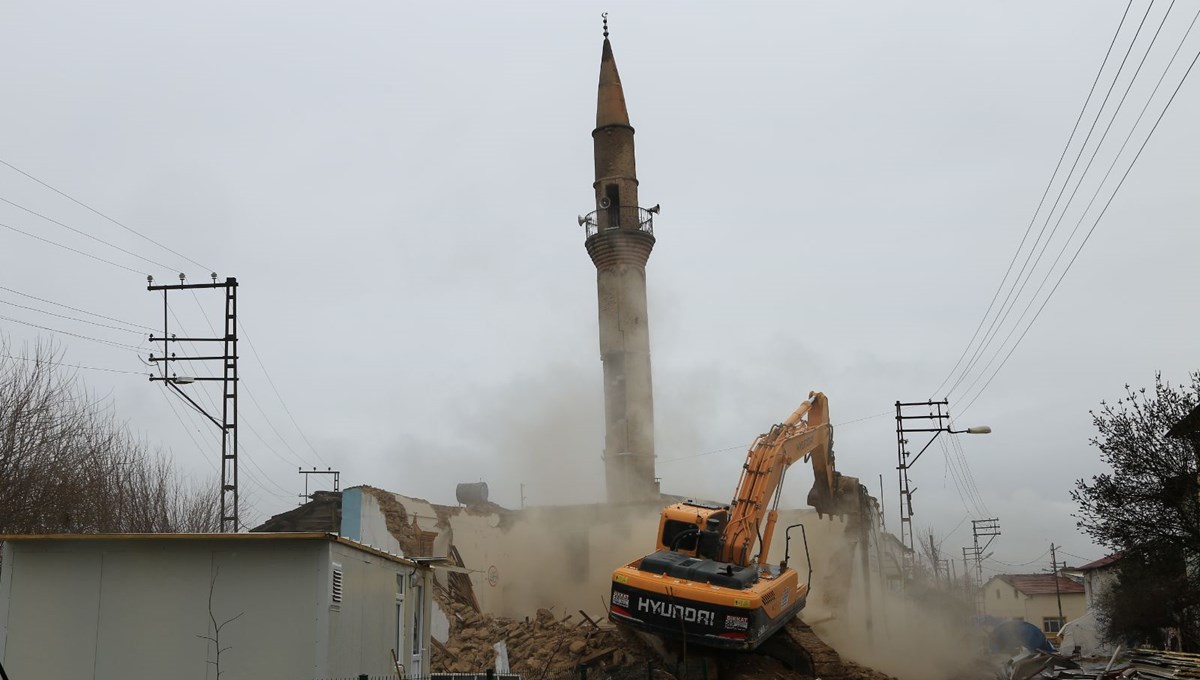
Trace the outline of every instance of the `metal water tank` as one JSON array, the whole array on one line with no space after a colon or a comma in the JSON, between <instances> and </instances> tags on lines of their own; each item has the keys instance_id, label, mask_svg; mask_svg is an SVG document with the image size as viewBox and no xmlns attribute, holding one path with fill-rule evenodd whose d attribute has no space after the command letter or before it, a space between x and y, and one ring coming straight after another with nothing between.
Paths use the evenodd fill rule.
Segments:
<instances>
[{"instance_id":1,"label":"metal water tank","mask_svg":"<svg viewBox=\"0 0 1200 680\"><path fill-rule=\"evenodd\" d=\"M475 483L461 483L456 486L456 498L459 503L466 506L475 506L488 504L488 485L484 482L479 482Z\"/></svg>"}]
</instances>

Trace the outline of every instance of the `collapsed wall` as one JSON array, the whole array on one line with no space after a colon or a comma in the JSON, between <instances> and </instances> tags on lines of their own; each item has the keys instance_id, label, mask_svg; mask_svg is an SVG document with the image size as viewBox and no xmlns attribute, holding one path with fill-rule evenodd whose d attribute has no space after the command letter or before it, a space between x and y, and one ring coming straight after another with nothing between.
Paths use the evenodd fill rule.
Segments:
<instances>
[{"instance_id":1,"label":"collapsed wall","mask_svg":"<svg viewBox=\"0 0 1200 680\"><path fill-rule=\"evenodd\" d=\"M657 504L556 506L511 510L492 504L471 507L445 506L369 487L347 490L349 507L359 502L357 534L364 542L393 541L406 556L443 556L463 568L439 571L432 631L435 641L434 668L463 671L495 664L495 643L506 642L512 669L556 673L585 661L606 664L636 663L653 654L637 639L605 621L612 570L653 550L661 506ZM903 546L879 527L877 508L872 498L861 519L818 519L814 510L782 510L770 552L772 562L780 561L790 549L790 564L805 579L812 559L811 595L781 656L812 658L821 656L804 646L823 639L833 654L830 668L843 668L844 677L884 677L866 666L900 678L953 678L967 661L966 644L931 598L916 598L905 592L902 578ZM353 508L343 508L343 526L354 523ZM775 661L760 658L753 661L765 671ZM805 529L793 528L789 547L786 528L800 523ZM733 669L724 670L720 677L739 677ZM805 677L776 671L778 677Z\"/></svg>"}]
</instances>

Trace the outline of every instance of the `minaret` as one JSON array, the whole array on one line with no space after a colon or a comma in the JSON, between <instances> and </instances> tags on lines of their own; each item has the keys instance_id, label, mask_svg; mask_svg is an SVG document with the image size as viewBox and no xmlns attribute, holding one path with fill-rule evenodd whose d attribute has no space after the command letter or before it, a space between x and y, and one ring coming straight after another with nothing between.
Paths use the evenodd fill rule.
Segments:
<instances>
[{"instance_id":1,"label":"minaret","mask_svg":"<svg viewBox=\"0 0 1200 680\"><path fill-rule=\"evenodd\" d=\"M645 266L655 242L652 226L657 207L648 210L639 207L634 148L634 130L630 123L605 20L604 38L599 80L596 129L592 132L594 142L596 210L579 220L586 228L585 247L597 270L600 354L603 364L606 426L604 458L608 501L616 503L658 501L659 491L655 476L653 406L648 324Z\"/></svg>"}]
</instances>

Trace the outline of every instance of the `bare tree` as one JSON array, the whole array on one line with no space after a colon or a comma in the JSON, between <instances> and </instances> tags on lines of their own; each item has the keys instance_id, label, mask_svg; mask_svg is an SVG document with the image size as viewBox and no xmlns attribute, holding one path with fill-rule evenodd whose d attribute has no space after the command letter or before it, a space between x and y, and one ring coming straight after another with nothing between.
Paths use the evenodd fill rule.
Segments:
<instances>
[{"instance_id":1,"label":"bare tree","mask_svg":"<svg viewBox=\"0 0 1200 680\"><path fill-rule=\"evenodd\" d=\"M213 610L212 600L216 582L219 574L219 568L215 568L210 583L210 589L208 599L208 612L211 626L209 635L197 635L197 637L211 642L213 651L209 656L207 663L214 666L216 679L219 680L222 673L221 666L221 654L233 647L231 646L222 647L220 640L221 632L225 626L243 616L245 612L240 612L234 616L219 623Z\"/></svg>"},{"instance_id":2,"label":"bare tree","mask_svg":"<svg viewBox=\"0 0 1200 680\"><path fill-rule=\"evenodd\" d=\"M197 488L184 480L161 453L151 451L118 420L109 400L90 395L74 373L60 365L60 354L52 346L39 344L16 358L0 357L0 489L0 533L194 532L215 531L219 524L217 507L220 493L213 482ZM0 337L1 355L13 355Z\"/></svg>"}]
</instances>

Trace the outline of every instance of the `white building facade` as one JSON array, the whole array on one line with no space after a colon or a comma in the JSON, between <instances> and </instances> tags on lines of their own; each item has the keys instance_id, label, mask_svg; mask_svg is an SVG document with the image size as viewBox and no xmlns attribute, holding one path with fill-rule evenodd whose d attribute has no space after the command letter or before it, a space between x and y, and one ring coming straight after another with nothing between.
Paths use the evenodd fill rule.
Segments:
<instances>
[{"instance_id":1,"label":"white building facade","mask_svg":"<svg viewBox=\"0 0 1200 680\"><path fill-rule=\"evenodd\" d=\"M415 562L327 533L250 533L234 534L4 536L0 578L0 659L11 678L70 678L100 680L148 678L215 680L219 668L222 680L300 680L397 673L397 661L408 675L428 674L431 571Z\"/></svg>"}]
</instances>

